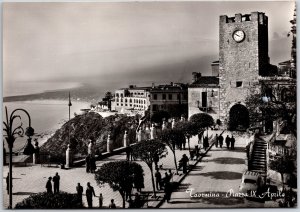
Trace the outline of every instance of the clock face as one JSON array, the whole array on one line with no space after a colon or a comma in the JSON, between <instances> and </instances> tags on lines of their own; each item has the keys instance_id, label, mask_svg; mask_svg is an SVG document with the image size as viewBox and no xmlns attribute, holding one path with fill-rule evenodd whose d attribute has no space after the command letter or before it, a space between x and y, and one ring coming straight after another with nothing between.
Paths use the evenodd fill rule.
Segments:
<instances>
[{"instance_id":1,"label":"clock face","mask_svg":"<svg viewBox=\"0 0 300 212\"><path fill-rule=\"evenodd\" d=\"M242 42L243 41L245 37L245 33L241 30L238 30L234 32L233 35L233 39L237 42Z\"/></svg>"}]
</instances>

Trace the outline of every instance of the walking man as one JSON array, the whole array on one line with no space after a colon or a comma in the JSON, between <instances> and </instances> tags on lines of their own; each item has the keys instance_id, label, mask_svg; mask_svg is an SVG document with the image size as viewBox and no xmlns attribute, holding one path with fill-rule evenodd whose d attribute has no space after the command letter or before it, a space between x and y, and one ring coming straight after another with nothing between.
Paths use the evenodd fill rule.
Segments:
<instances>
[{"instance_id":1,"label":"walking man","mask_svg":"<svg viewBox=\"0 0 300 212\"><path fill-rule=\"evenodd\" d=\"M206 135L203 140L203 146L205 150L206 151L209 146L209 143L208 138Z\"/></svg>"},{"instance_id":2,"label":"walking man","mask_svg":"<svg viewBox=\"0 0 300 212\"><path fill-rule=\"evenodd\" d=\"M219 137L217 133L216 136L215 146L218 147L218 145Z\"/></svg>"},{"instance_id":3,"label":"walking man","mask_svg":"<svg viewBox=\"0 0 300 212\"><path fill-rule=\"evenodd\" d=\"M56 174L53 178L52 181L53 179L54 187L54 193L59 193L59 187L60 181L60 177L57 172Z\"/></svg>"},{"instance_id":4,"label":"walking man","mask_svg":"<svg viewBox=\"0 0 300 212\"><path fill-rule=\"evenodd\" d=\"M220 148L222 148L224 139L222 135L220 135L219 138L219 142Z\"/></svg>"},{"instance_id":5,"label":"walking man","mask_svg":"<svg viewBox=\"0 0 300 212\"><path fill-rule=\"evenodd\" d=\"M187 165L189 160L187 156L185 155L187 154L183 154L183 155L180 161L182 163L183 171L184 174L187 173Z\"/></svg>"},{"instance_id":6,"label":"walking man","mask_svg":"<svg viewBox=\"0 0 300 212\"><path fill-rule=\"evenodd\" d=\"M77 196L78 198L81 203L82 203L82 200L83 188L80 184L79 182L76 188L77 194Z\"/></svg>"},{"instance_id":7,"label":"walking man","mask_svg":"<svg viewBox=\"0 0 300 212\"><path fill-rule=\"evenodd\" d=\"M86 157L86 173L89 173L90 171L90 157L88 154Z\"/></svg>"},{"instance_id":8,"label":"walking man","mask_svg":"<svg viewBox=\"0 0 300 212\"><path fill-rule=\"evenodd\" d=\"M227 135L225 141L225 142L228 150L230 146L230 140L231 140L229 136L230 135Z\"/></svg>"},{"instance_id":9,"label":"walking man","mask_svg":"<svg viewBox=\"0 0 300 212\"><path fill-rule=\"evenodd\" d=\"M100 193L99 198L99 208L102 208L103 206L103 198L102 193Z\"/></svg>"},{"instance_id":10,"label":"walking man","mask_svg":"<svg viewBox=\"0 0 300 212\"><path fill-rule=\"evenodd\" d=\"M92 207L93 196L96 196L94 190L94 189L90 184L90 182L87 183L86 196L88 204L88 208L92 208L93 206Z\"/></svg>"},{"instance_id":11,"label":"walking man","mask_svg":"<svg viewBox=\"0 0 300 212\"><path fill-rule=\"evenodd\" d=\"M9 193L9 171L6 178L6 182L7 188L6 186L7 192L8 195Z\"/></svg>"},{"instance_id":12,"label":"walking man","mask_svg":"<svg viewBox=\"0 0 300 212\"><path fill-rule=\"evenodd\" d=\"M235 149L234 147L235 141L235 139L232 134L231 141L230 140L231 144L231 149L234 150Z\"/></svg>"},{"instance_id":13,"label":"walking man","mask_svg":"<svg viewBox=\"0 0 300 212\"><path fill-rule=\"evenodd\" d=\"M52 177L49 177L47 182L46 185L47 193L52 193L50 194L54 193L52 191L52 182L51 184Z\"/></svg>"},{"instance_id":14,"label":"walking man","mask_svg":"<svg viewBox=\"0 0 300 212\"><path fill-rule=\"evenodd\" d=\"M155 176L156 186L157 190L161 190L161 181L162 177L161 174L158 169L156 169Z\"/></svg>"}]
</instances>

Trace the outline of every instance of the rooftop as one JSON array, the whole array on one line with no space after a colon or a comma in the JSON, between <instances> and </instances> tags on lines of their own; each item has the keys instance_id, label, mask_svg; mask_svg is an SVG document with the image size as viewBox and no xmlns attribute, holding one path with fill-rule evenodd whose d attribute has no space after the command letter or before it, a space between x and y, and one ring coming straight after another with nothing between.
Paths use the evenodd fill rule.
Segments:
<instances>
[{"instance_id":1,"label":"rooftop","mask_svg":"<svg viewBox=\"0 0 300 212\"><path fill-rule=\"evenodd\" d=\"M198 77L197 80L192 83L189 87L201 87L210 85L211 86L218 86L219 84L219 78L215 76L200 76L202 77Z\"/></svg>"}]
</instances>

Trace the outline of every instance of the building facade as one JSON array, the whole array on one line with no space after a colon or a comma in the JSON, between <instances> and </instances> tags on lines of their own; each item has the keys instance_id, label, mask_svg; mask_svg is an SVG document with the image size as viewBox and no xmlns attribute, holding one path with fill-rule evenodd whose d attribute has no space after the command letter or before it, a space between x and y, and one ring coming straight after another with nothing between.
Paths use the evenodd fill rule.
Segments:
<instances>
[{"instance_id":1,"label":"building facade","mask_svg":"<svg viewBox=\"0 0 300 212\"><path fill-rule=\"evenodd\" d=\"M187 115L188 111L188 89L186 84L178 83L172 83L172 81L169 85L165 85L153 86L150 91L150 113L151 115L159 111L164 111L168 112L171 116L178 117L182 115Z\"/></svg>"},{"instance_id":2,"label":"building facade","mask_svg":"<svg viewBox=\"0 0 300 212\"><path fill-rule=\"evenodd\" d=\"M152 87L138 87L134 85L131 85L127 88L122 88L115 91L114 97L114 101L113 105L115 110L121 113L132 112L141 112L145 111L149 108L150 104L150 88Z\"/></svg>"},{"instance_id":3,"label":"building facade","mask_svg":"<svg viewBox=\"0 0 300 212\"><path fill-rule=\"evenodd\" d=\"M188 109L189 111L188 116L190 117L195 114L200 113L207 113L212 116L215 120L220 119L220 101L219 99L220 97L219 78L215 76L203 76L202 77L200 73L193 73L193 81L191 85L189 85L188 92Z\"/></svg>"}]
</instances>

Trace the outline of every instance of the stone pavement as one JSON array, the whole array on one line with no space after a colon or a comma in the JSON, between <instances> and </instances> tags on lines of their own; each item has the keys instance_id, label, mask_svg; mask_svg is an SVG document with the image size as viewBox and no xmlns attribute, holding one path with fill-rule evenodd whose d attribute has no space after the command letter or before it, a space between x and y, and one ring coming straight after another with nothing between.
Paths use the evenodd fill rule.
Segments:
<instances>
[{"instance_id":1,"label":"stone pavement","mask_svg":"<svg viewBox=\"0 0 300 212\"><path fill-rule=\"evenodd\" d=\"M45 187L48 177L54 176L57 171L61 177L60 184L60 190L71 193L76 193L76 187L79 182L84 188L84 194L85 192L87 182L90 182L94 188L97 196L101 193L103 194L104 202L104 206L106 206L110 203L110 199L115 199L116 207L122 207L122 199L119 192L114 192L107 184L102 187L97 186L94 178L94 174L88 173L85 172L85 167L79 167L66 170L60 169L57 167L48 167L38 165L22 167L13 167L13 208L16 203L20 202L31 194L46 191ZM175 167L172 153L169 149L167 157L160 160L158 165L162 165L161 174L170 169L175 173ZM152 192L152 187L150 171L146 164L141 161L135 161L141 164L144 170L144 181L145 187L143 191ZM8 196L6 190L6 178L8 170L8 166L3 166L3 207L8 208ZM97 161L97 167L101 166L104 163L111 161L122 160L126 160L126 155L124 154L115 155L100 161ZM188 150L176 150L177 164L183 154L187 154L189 157ZM191 138L190 145L192 149L198 144L198 139L197 136ZM98 207L98 198L94 196L93 201L94 207ZM219 131L209 131L209 136L212 134L219 133ZM84 195L83 200L85 205L87 205L86 199Z\"/></svg>"},{"instance_id":2,"label":"stone pavement","mask_svg":"<svg viewBox=\"0 0 300 212\"><path fill-rule=\"evenodd\" d=\"M225 147L221 148L212 147L207 156L202 159L196 166L186 177L182 182L178 189L172 193L170 204L166 202L160 208L232 208L255 207L264 207L264 204L252 201L249 201L244 198L235 197L232 195L225 196L231 189L233 193L237 193L239 188L243 172L247 169L245 162L246 156L245 147L247 142L246 137L236 137L236 150L229 150ZM224 132L223 136L226 137L227 132ZM190 188L190 192L186 190ZM189 195L195 196L193 198ZM206 194L206 196L200 196Z\"/></svg>"}]
</instances>

